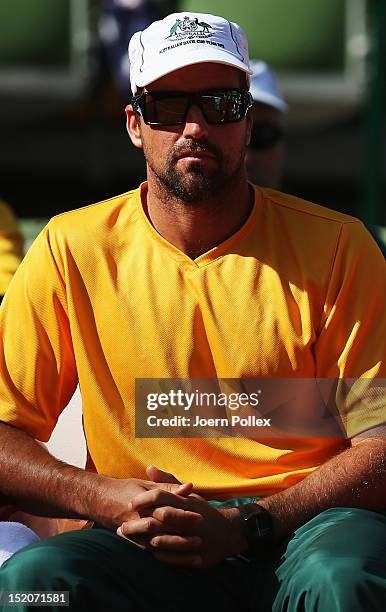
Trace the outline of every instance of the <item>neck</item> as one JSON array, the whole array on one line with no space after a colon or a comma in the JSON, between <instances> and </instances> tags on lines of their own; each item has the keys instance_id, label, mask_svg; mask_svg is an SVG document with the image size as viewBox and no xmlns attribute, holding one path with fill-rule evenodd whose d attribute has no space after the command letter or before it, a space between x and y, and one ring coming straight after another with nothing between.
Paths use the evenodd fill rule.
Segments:
<instances>
[{"instance_id":1,"label":"neck","mask_svg":"<svg viewBox=\"0 0 386 612\"><path fill-rule=\"evenodd\" d=\"M215 247L235 233L245 222L249 216L253 207L254 197L253 188L248 185L244 166L240 171L239 176L234 178L231 185L227 184L223 190L212 198L192 203L187 203L172 195L152 172L148 167L148 191L144 193L143 207L150 221L159 234L187 255L193 259Z\"/></svg>"}]
</instances>

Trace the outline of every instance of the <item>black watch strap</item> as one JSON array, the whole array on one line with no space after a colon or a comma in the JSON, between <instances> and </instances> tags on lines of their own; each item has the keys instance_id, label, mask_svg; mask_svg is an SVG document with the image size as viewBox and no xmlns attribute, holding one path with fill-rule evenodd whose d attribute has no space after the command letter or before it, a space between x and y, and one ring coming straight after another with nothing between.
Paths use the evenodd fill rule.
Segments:
<instances>
[{"instance_id":1,"label":"black watch strap","mask_svg":"<svg viewBox=\"0 0 386 612\"><path fill-rule=\"evenodd\" d=\"M254 503L252 504L247 504L239 507L240 517L242 522L242 526L244 534L248 543L248 547L247 556L253 556L264 551L271 547L273 540L273 531L272 518L268 510L267 510L260 505Z\"/></svg>"}]
</instances>

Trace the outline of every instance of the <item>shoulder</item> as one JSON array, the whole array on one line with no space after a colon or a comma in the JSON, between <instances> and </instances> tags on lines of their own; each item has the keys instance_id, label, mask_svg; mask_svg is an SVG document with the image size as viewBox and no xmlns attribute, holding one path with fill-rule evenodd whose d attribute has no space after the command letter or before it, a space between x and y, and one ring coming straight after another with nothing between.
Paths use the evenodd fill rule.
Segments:
<instances>
[{"instance_id":1,"label":"shoulder","mask_svg":"<svg viewBox=\"0 0 386 612\"><path fill-rule=\"evenodd\" d=\"M321 224L340 227L343 224L357 224L362 225L362 222L356 217L328 208L328 207L316 204L293 195L284 193L273 189L256 187L256 189L262 193L265 203L277 211L291 219L298 220L303 219L310 222L315 219Z\"/></svg>"},{"instance_id":2,"label":"shoulder","mask_svg":"<svg viewBox=\"0 0 386 612\"><path fill-rule=\"evenodd\" d=\"M303 199L268 188L255 187L260 196L264 206L265 222L267 226L271 225L273 230L281 236L286 238L296 250L316 252L327 257L328 252L332 257L342 248L346 249L379 251L371 235L361 220L353 216L307 201Z\"/></svg>"},{"instance_id":3,"label":"shoulder","mask_svg":"<svg viewBox=\"0 0 386 612\"><path fill-rule=\"evenodd\" d=\"M121 219L123 215L130 215L135 206L135 200L138 191L137 189L107 199L98 203L92 204L70 211L54 216L47 225L47 229L50 234L60 235L67 238L81 236L86 239L93 237L97 235L101 238L111 232Z\"/></svg>"},{"instance_id":4,"label":"shoulder","mask_svg":"<svg viewBox=\"0 0 386 612\"><path fill-rule=\"evenodd\" d=\"M360 278L367 275L370 268L379 279L385 276L385 261L374 240L361 221L354 217L302 199L270 189L255 187L257 205L260 209L255 229L257 238L264 242L264 261L268 261L271 267L281 270L283 274L301 281L304 277L315 279L325 292L333 274L340 283L348 275L357 274Z\"/></svg>"},{"instance_id":5,"label":"shoulder","mask_svg":"<svg viewBox=\"0 0 386 612\"><path fill-rule=\"evenodd\" d=\"M97 260L100 262L106 259L106 252L115 250L120 243L125 240L128 229L133 226L132 219L137 213L136 198L140 198L139 188L100 202L54 216L43 229L30 248L25 259L28 264L34 266L39 262L40 267L54 263L63 276L66 267L75 261L84 268L92 268Z\"/></svg>"}]
</instances>

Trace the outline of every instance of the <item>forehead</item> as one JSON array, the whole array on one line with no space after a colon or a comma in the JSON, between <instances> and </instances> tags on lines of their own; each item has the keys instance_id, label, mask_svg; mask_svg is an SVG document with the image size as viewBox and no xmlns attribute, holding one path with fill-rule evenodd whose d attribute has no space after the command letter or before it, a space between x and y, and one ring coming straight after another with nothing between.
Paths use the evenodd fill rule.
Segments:
<instances>
[{"instance_id":1,"label":"forehead","mask_svg":"<svg viewBox=\"0 0 386 612\"><path fill-rule=\"evenodd\" d=\"M211 62L203 62L176 70L145 86L147 91L177 90L188 91L198 91L207 89L227 87L240 87L243 72L232 66Z\"/></svg>"}]
</instances>

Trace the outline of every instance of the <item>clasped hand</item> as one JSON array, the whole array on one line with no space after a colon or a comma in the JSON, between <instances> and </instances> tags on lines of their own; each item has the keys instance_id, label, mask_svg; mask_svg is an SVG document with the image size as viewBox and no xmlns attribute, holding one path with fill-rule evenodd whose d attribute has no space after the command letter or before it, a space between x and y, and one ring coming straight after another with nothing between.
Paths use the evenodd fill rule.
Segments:
<instances>
[{"instance_id":1,"label":"clasped hand","mask_svg":"<svg viewBox=\"0 0 386 612\"><path fill-rule=\"evenodd\" d=\"M140 547L151 551L157 560L170 564L196 568L205 567L219 562L226 557L242 552L247 546L241 530L238 510L234 508L220 509L214 507L201 497L192 493L192 483L186 483L181 485L174 493L158 488L139 493L131 499L130 509L137 517L124 522L117 528L117 534L128 539ZM155 482L166 482L178 484L178 479L150 465L146 474Z\"/></svg>"}]
</instances>

